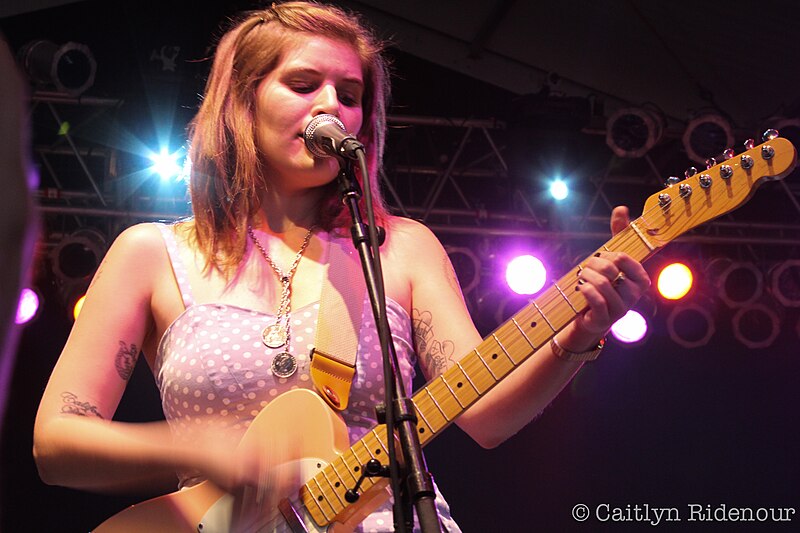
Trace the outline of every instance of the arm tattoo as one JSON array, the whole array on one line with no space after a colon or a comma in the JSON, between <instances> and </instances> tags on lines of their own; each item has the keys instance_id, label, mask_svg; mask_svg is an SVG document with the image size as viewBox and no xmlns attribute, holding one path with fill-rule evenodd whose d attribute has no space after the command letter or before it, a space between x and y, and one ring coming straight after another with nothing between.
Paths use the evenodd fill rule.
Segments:
<instances>
[{"instance_id":1,"label":"arm tattoo","mask_svg":"<svg viewBox=\"0 0 800 533\"><path fill-rule=\"evenodd\" d=\"M131 376L139 354L139 350L135 344L132 344L128 347L125 342L119 340L119 349L116 355L115 364L119 376L125 381L129 380Z\"/></svg>"},{"instance_id":2,"label":"arm tattoo","mask_svg":"<svg viewBox=\"0 0 800 533\"><path fill-rule=\"evenodd\" d=\"M453 358L455 346L453 341L447 340L440 341L434 338L434 334L432 326L432 314L428 311L421 311L415 308L412 311L412 323L414 334L414 339L417 353L422 359L426 368L430 371L432 377L440 374L446 370L455 363Z\"/></svg>"},{"instance_id":3,"label":"arm tattoo","mask_svg":"<svg viewBox=\"0 0 800 533\"><path fill-rule=\"evenodd\" d=\"M81 402L74 393L68 392L63 392L61 395L63 404L61 408L61 412L67 414L72 414L82 416L92 416L103 419L103 416L98 411L96 406L92 405L88 402Z\"/></svg>"}]
</instances>

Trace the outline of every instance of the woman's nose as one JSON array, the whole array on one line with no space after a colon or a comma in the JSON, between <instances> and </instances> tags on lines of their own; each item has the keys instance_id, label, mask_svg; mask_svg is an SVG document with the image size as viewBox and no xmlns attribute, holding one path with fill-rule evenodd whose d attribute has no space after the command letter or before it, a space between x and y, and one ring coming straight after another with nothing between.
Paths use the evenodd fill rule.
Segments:
<instances>
[{"instance_id":1,"label":"woman's nose","mask_svg":"<svg viewBox=\"0 0 800 533\"><path fill-rule=\"evenodd\" d=\"M314 107L312 114L315 116L321 114L330 114L338 116L339 112L339 106L338 95L335 87L328 85L324 85L320 90L315 98Z\"/></svg>"}]
</instances>

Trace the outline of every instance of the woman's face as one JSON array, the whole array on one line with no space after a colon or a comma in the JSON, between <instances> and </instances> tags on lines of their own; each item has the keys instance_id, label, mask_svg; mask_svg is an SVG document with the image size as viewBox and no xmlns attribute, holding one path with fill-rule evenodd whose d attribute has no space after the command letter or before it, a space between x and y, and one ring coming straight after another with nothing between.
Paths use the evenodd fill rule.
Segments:
<instances>
[{"instance_id":1,"label":"woman's face","mask_svg":"<svg viewBox=\"0 0 800 533\"><path fill-rule=\"evenodd\" d=\"M287 50L277 67L262 80L257 88L255 112L256 142L262 156L268 183L279 192L289 193L330 183L340 169L336 158L316 158L306 149L303 137L304 130L312 118L320 114L336 115L344 124L348 132L356 134L361 130L363 115L361 104L364 90L362 65L358 55L351 46L343 42L326 38L301 34Z\"/></svg>"}]
</instances>

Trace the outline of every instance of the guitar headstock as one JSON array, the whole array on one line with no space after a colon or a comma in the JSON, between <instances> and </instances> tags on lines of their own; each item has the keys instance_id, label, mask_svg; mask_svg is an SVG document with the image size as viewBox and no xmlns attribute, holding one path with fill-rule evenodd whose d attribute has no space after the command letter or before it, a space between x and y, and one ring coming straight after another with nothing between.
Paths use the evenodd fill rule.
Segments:
<instances>
[{"instance_id":1,"label":"guitar headstock","mask_svg":"<svg viewBox=\"0 0 800 533\"><path fill-rule=\"evenodd\" d=\"M793 170L796 160L796 150L790 141L777 137L775 130L769 130L765 135L765 142L757 146L752 146L741 154L735 155L728 151L726 160L683 180L670 184L663 190L649 197L645 204L640 221L645 227L651 242L656 246L661 246L699 225L731 211L747 201L762 181L781 179Z\"/></svg>"}]
</instances>

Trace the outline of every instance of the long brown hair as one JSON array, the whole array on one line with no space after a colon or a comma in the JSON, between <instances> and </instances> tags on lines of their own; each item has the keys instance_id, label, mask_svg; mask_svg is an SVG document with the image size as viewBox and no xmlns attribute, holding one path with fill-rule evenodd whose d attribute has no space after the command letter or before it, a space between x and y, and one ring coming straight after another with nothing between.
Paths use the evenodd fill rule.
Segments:
<instances>
[{"instance_id":1,"label":"long brown hair","mask_svg":"<svg viewBox=\"0 0 800 533\"><path fill-rule=\"evenodd\" d=\"M206 268L213 267L228 275L232 274L246 252L246 227L259 208L259 189L266 186L255 138L255 95L259 82L277 66L286 50L303 34L326 37L351 45L361 60L365 86L363 101L363 124L358 137L365 147L375 210L379 219L385 219L387 212L377 181L384 148L389 83L386 63L382 55L383 45L357 16L332 6L303 1L273 4L267 9L248 12L235 20L218 44L201 107L190 125L190 190L194 218L193 237L206 258ZM339 201L335 182L328 186L329 193L323 202L319 226L328 231L345 226L348 218Z\"/></svg>"}]
</instances>

